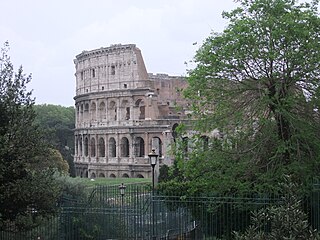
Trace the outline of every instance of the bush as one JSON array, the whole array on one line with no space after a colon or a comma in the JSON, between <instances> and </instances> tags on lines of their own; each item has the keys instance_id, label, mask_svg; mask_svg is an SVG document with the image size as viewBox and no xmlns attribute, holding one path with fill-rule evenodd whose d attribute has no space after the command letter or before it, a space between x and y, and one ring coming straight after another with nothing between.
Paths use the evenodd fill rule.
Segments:
<instances>
[{"instance_id":1,"label":"bush","mask_svg":"<svg viewBox=\"0 0 320 240\"><path fill-rule=\"evenodd\" d=\"M252 213L252 223L245 233L242 234L237 232L234 233L236 240L264 240L295 239L303 240L307 239L312 240L320 239L320 235L317 231L312 229L308 221L308 216L302 209L302 201L297 194L297 185L290 181L290 177L286 177L283 186L284 192L286 193L279 205L270 206L264 209L260 209L259 211Z\"/></svg>"}]
</instances>

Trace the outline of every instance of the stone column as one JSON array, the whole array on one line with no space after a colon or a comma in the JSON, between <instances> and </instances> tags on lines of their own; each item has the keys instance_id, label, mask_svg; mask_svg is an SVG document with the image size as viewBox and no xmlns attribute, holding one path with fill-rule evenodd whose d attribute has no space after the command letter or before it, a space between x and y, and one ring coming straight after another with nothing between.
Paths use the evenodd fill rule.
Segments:
<instances>
[{"instance_id":1,"label":"stone column","mask_svg":"<svg viewBox=\"0 0 320 240\"><path fill-rule=\"evenodd\" d=\"M79 158L78 154L79 150L78 145L78 135L75 135L74 137L75 143L74 141L75 155L74 153L76 160L77 162Z\"/></svg>"},{"instance_id":2,"label":"stone column","mask_svg":"<svg viewBox=\"0 0 320 240\"><path fill-rule=\"evenodd\" d=\"M99 113L98 110L99 109L98 104L98 99L95 99L95 103L96 107L95 112L95 121L98 122L100 121L98 118Z\"/></svg>"},{"instance_id":3,"label":"stone column","mask_svg":"<svg viewBox=\"0 0 320 240\"><path fill-rule=\"evenodd\" d=\"M148 154L150 153L152 149L151 149L152 147L150 142L149 141L149 133L147 132L144 133L145 137L145 152L144 156L148 158Z\"/></svg>"},{"instance_id":4,"label":"stone column","mask_svg":"<svg viewBox=\"0 0 320 240\"><path fill-rule=\"evenodd\" d=\"M109 145L108 138L108 134L105 134L104 138L105 140L105 162L108 163L109 155Z\"/></svg>"},{"instance_id":5,"label":"stone column","mask_svg":"<svg viewBox=\"0 0 320 240\"><path fill-rule=\"evenodd\" d=\"M121 152L120 143L121 145L120 140L119 133L117 133L116 138L116 155L118 163L120 163L121 156Z\"/></svg>"},{"instance_id":6,"label":"stone column","mask_svg":"<svg viewBox=\"0 0 320 240\"><path fill-rule=\"evenodd\" d=\"M117 99L117 109L116 107L117 111L116 113L117 115L117 122L120 122L121 120L121 107L120 103L121 105L120 99Z\"/></svg>"},{"instance_id":7,"label":"stone column","mask_svg":"<svg viewBox=\"0 0 320 240\"><path fill-rule=\"evenodd\" d=\"M131 132L130 136L131 138L131 143L129 155L129 162L132 163L134 162L134 158L136 157L135 152L135 137Z\"/></svg>"},{"instance_id":8,"label":"stone column","mask_svg":"<svg viewBox=\"0 0 320 240\"><path fill-rule=\"evenodd\" d=\"M95 134L95 159L97 163L99 159L98 147L99 141L98 143L99 138L98 140L98 136L99 135Z\"/></svg>"}]
</instances>

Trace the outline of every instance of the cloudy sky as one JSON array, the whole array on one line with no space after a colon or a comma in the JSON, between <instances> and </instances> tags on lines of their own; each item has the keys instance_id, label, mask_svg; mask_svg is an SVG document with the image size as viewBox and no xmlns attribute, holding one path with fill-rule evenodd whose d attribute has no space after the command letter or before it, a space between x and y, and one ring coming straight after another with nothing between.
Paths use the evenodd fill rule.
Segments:
<instances>
[{"instance_id":1,"label":"cloudy sky","mask_svg":"<svg viewBox=\"0 0 320 240\"><path fill-rule=\"evenodd\" d=\"M26 73L32 73L33 79L29 86L32 90L38 104L46 103L67 106L74 105L73 97L75 93L75 83L73 59L84 50L90 50L120 43L125 44L134 43L141 49L148 72L159 73L166 73L172 75L185 75L187 67L184 63L192 60L196 50L212 31L221 32L227 24L221 16L222 11L233 9L238 5L232 0L118 0L5 0L0 0L0 45L8 40L10 44L10 56L16 68L22 64Z\"/></svg>"}]
</instances>

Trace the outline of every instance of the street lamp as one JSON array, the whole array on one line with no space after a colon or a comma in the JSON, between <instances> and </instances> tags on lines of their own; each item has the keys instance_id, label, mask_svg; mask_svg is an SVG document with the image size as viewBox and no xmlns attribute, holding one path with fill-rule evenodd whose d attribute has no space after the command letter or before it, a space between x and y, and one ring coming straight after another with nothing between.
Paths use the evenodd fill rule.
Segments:
<instances>
[{"instance_id":1,"label":"street lamp","mask_svg":"<svg viewBox=\"0 0 320 240\"><path fill-rule=\"evenodd\" d=\"M122 183L122 184L118 186L120 187L118 187L120 191L121 199L122 207L124 202L124 200L123 202L125 193L126 186Z\"/></svg>"},{"instance_id":2,"label":"street lamp","mask_svg":"<svg viewBox=\"0 0 320 240\"><path fill-rule=\"evenodd\" d=\"M157 153L156 155L155 149L152 149L151 153L148 154L150 162L150 164L152 168L152 189L154 192L154 169L157 163L158 155Z\"/></svg>"},{"instance_id":3,"label":"street lamp","mask_svg":"<svg viewBox=\"0 0 320 240\"><path fill-rule=\"evenodd\" d=\"M155 190L154 183L154 169L157 163L158 155L155 151L155 149L152 149L151 153L148 154L150 160L150 164L152 168L152 197L154 196L154 188ZM152 199L152 239L156 239L155 234L155 227L154 229L155 223L155 218L154 213L155 215L154 204L154 200Z\"/></svg>"},{"instance_id":4,"label":"street lamp","mask_svg":"<svg viewBox=\"0 0 320 240\"><path fill-rule=\"evenodd\" d=\"M121 205L120 214L121 222L125 222L125 217L124 202L124 198L126 186L122 183L120 183L122 184L118 186L119 191L120 189L121 201Z\"/></svg>"}]
</instances>

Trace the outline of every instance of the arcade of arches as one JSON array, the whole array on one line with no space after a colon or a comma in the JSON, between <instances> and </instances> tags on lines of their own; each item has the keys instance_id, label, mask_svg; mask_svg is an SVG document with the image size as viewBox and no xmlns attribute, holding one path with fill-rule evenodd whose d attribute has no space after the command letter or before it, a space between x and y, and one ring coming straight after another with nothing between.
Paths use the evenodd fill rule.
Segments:
<instances>
[{"instance_id":1,"label":"arcade of arches","mask_svg":"<svg viewBox=\"0 0 320 240\"><path fill-rule=\"evenodd\" d=\"M112 137L104 136L95 136L92 137L85 135L76 136L76 142L75 155L78 157L85 157L89 161L104 162L108 162L109 159L119 157L123 158L138 157L145 158L148 154L145 150L145 142L143 137L135 137L133 140L126 137L122 137L120 141L120 148L121 149L117 150L117 142L115 138L119 139L119 136ZM158 154L161 159L162 155L162 140L158 137L152 137L149 146L153 147L149 149L156 149ZM107 142L104 138L108 138ZM89 143L89 138L90 140L90 146Z\"/></svg>"},{"instance_id":2,"label":"arcade of arches","mask_svg":"<svg viewBox=\"0 0 320 240\"><path fill-rule=\"evenodd\" d=\"M88 173L87 164L100 164L104 165L108 164L110 165L114 164L133 165L137 166L142 165L149 165L148 153L153 149L156 149L160 161L164 161L163 150L163 144L160 137L138 136L137 137L128 135L122 136L124 134L99 134L93 135L82 134L74 136L76 140L75 149L75 155L76 163L85 165L84 169L78 168L78 176L94 178L99 177L105 177L114 178L118 177L129 178L133 177L140 178L145 178L150 177L150 173L142 171L133 173L133 174L126 170L120 171L104 170L102 169L96 170L91 169ZM145 141L146 138L150 141Z\"/></svg>"}]
</instances>

